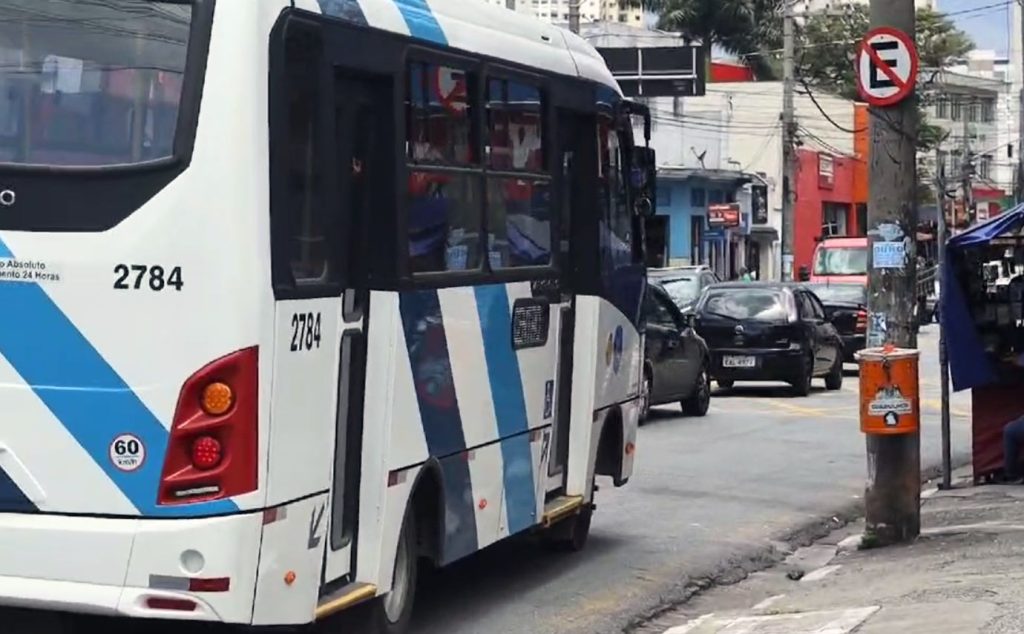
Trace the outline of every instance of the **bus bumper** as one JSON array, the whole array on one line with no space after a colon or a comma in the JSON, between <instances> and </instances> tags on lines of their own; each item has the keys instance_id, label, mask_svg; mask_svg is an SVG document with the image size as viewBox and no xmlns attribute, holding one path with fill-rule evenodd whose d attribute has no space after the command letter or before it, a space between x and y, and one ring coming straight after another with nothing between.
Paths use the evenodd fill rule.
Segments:
<instances>
[{"instance_id":1,"label":"bus bumper","mask_svg":"<svg viewBox=\"0 0 1024 634\"><path fill-rule=\"evenodd\" d=\"M214 518L165 520L92 518L22 514L0 514L0 607L15 607L86 614L156 619L176 619L244 624L251 621L262 520L261 512Z\"/></svg>"}]
</instances>

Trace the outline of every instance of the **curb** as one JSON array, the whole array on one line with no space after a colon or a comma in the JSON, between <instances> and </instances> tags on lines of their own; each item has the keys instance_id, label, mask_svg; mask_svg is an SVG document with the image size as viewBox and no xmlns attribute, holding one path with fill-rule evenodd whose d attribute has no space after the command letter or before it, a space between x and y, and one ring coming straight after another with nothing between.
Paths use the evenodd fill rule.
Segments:
<instances>
[{"instance_id":1,"label":"curb","mask_svg":"<svg viewBox=\"0 0 1024 634\"><path fill-rule=\"evenodd\" d=\"M771 569L782 563L796 549L810 545L834 532L863 517L863 499L848 503L801 524L774 540L737 560L728 561L709 573L695 578L689 578L677 596L669 598L657 608L633 617L619 630L624 634L632 634L661 617L679 608L698 596L717 587L733 585L741 582L753 573ZM941 477L943 467L940 462L922 467L921 478L922 486ZM971 453L961 452L952 456L951 469L955 470L971 464Z\"/></svg>"}]
</instances>

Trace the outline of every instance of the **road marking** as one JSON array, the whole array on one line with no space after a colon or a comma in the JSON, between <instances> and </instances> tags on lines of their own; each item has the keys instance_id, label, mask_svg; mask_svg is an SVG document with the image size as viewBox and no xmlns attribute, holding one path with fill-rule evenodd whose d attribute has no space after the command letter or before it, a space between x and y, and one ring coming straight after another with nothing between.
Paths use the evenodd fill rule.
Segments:
<instances>
[{"instance_id":1,"label":"road marking","mask_svg":"<svg viewBox=\"0 0 1024 634\"><path fill-rule=\"evenodd\" d=\"M768 609L772 605L780 600L786 596L785 594L780 594L768 598L760 602L753 606L752 610L757 611L762 611Z\"/></svg>"}]
</instances>

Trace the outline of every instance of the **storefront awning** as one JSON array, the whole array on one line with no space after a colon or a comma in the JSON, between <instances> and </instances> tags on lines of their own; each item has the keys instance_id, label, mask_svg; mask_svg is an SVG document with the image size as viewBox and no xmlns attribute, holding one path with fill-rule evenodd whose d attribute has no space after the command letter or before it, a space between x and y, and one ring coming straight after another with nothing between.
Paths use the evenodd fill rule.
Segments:
<instances>
[{"instance_id":1,"label":"storefront awning","mask_svg":"<svg viewBox=\"0 0 1024 634\"><path fill-rule=\"evenodd\" d=\"M779 240L779 233L774 227L767 225L753 225L750 229L750 237L758 240L774 242Z\"/></svg>"},{"instance_id":2,"label":"storefront awning","mask_svg":"<svg viewBox=\"0 0 1024 634\"><path fill-rule=\"evenodd\" d=\"M984 386L995 382L997 377L978 333L966 293L960 282L958 274L965 250L987 244L997 237L1024 228L1024 205L1020 205L987 221L970 228L949 240L947 244L947 254L942 271L942 290L940 300L940 313L943 324L949 360L953 389L957 391Z\"/></svg>"}]
</instances>

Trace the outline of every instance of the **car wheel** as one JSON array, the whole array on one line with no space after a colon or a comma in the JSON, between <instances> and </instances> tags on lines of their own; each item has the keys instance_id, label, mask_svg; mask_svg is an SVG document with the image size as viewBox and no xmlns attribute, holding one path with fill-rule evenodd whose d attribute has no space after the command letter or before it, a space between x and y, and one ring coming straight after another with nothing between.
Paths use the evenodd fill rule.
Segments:
<instances>
[{"instance_id":1,"label":"car wheel","mask_svg":"<svg viewBox=\"0 0 1024 634\"><path fill-rule=\"evenodd\" d=\"M649 415L651 405L652 383L652 378L649 371L645 370L641 387L640 402L640 409L638 422L642 424L646 421Z\"/></svg>"},{"instance_id":2,"label":"car wheel","mask_svg":"<svg viewBox=\"0 0 1024 634\"><path fill-rule=\"evenodd\" d=\"M841 390L843 382L843 366L842 357L838 357L833 367L825 379L826 388L831 391Z\"/></svg>"},{"instance_id":3,"label":"car wheel","mask_svg":"<svg viewBox=\"0 0 1024 634\"><path fill-rule=\"evenodd\" d=\"M719 387L723 389L731 389L734 385L735 382L733 380L717 379L716 382Z\"/></svg>"},{"instance_id":4,"label":"car wheel","mask_svg":"<svg viewBox=\"0 0 1024 634\"><path fill-rule=\"evenodd\" d=\"M706 415L709 409L711 399L709 377L706 367L702 369L697 378L693 394L681 404L684 413L691 416L702 417Z\"/></svg>"},{"instance_id":5,"label":"car wheel","mask_svg":"<svg viewBox=\"0 0 1024 634\"><path fill-rule=\"evenodd\" d=\"M807 356L804 361L801 376L791 384L795 395L801 397L807 397L810 393L814 367L812 356Z\"/></svg>"}]
</instances>

